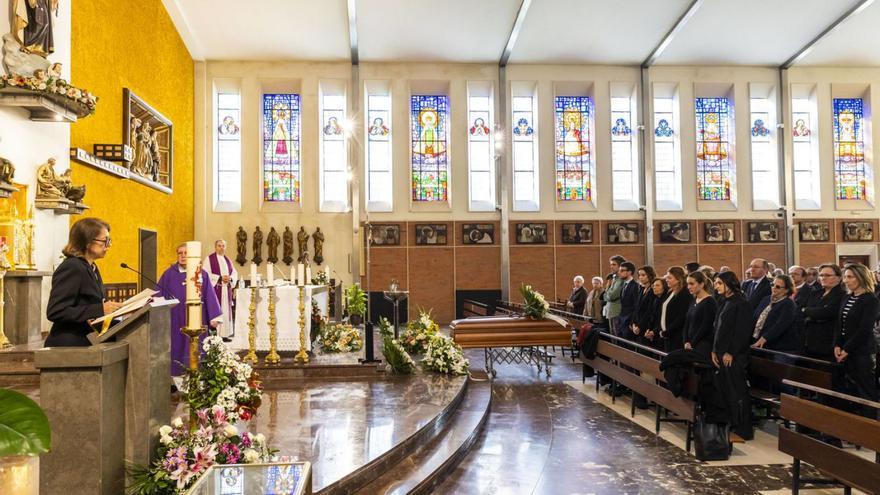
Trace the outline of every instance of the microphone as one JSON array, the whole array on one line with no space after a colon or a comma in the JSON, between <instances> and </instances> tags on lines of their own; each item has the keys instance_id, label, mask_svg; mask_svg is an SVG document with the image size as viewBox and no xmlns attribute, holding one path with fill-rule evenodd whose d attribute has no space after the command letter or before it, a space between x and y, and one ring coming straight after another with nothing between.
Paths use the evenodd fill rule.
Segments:
<instances>
[{"instance_id":1,"label":"microphone","mask_svg":"<svg viewBox=\"0 0 880 495\"><path fill-rule=\"evenodd\" d=\"M155 286L158 286L157 282L150 278L145 275L139 271L135 269L123 262L120 265L121 268L130 270L136 273L145 279L150 282Z\"/></svg>"}]
</instances>

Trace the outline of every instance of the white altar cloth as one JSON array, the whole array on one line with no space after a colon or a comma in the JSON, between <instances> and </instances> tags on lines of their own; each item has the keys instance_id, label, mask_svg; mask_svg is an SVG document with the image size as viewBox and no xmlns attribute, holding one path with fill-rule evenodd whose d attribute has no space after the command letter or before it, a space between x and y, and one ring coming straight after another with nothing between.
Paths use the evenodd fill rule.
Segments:
<instances>
[{"instance_id":1,"label":"white altar cloth","mask_svg":"<svg viewBox=\"0 0 880 495\"><path fill-rule=\"evenodd\" d=\"M299 351L299 288L292 285L275 287L275 308L277 339L277 351ZM236 289L235 332L231 345L233 349L249 349L248 337L249 332L248 323L252 288ZM256 288L257 296L255 318L256 350L268 351L270 346L268 321L269 317L269 288ZM311 330L311 309L313 304L317 306L322 316L326 317L328 313L329 292L327 286L306 286L304 290L305 304L305 320L306 350L311 351L311 343L309 337Z\"/></svg>"}]
</instances>

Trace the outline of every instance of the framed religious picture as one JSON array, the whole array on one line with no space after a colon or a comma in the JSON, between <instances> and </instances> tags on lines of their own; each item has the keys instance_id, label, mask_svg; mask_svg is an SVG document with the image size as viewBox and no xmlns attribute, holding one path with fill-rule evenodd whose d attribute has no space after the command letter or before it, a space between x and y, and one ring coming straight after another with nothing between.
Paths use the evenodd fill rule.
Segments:
<instances>
[{"instance_id":1,"label":"framed religious picture","mask_svg":"<svg viewBox=\"0 0 880 495\"><path fill-rule=\"evenodd\" d=\"M830 221L803 221L799 223L799 240L802 242L826 242L830 240Z\"/></svg>"},{"instance_id":2,"label":"framed religious picture","mask_svg":"<svg viewBox=\"0 0 880 495\"><path fill-rule=\"evenodd\" d=\"M547 244L547 223L516 223L516 240L517 244Z\"/></svg>"},{"instance_id":3,"label":"framed religious picture","mask_svg":"<svg viewBox=\"0 0 880 495\"><path fill-rule=\"evenodd\" d=\"M373 246L400 246L400 225L396 224L372 224L370 227L369 236L370 244Z\"/></svg>"},{"instance_id":4,"label":"framed religious picture","mask_svg":"<svg viewBox=\"0 0 880 495\"><path fill-rule=\"evenodd\" d=\"M843 240L847 242L870 241L874 240L873 222L843 222Z\"/></svg>"},{"instance_id":5,"label":"framed religious picture","mask_svg":"<svg viewBox=\"0 0 880 495\"><path fill-rule=\"evenodd\" d=\"M608 243L613 244L617 244L638 243L638 224L634 223L607 223L607 229Z\"/></svg>"},{"instance_id":6,"label":"framed religious picture","mask_svg":"<svg viewBox=\"0 0 880 495\"><path fill-rule=\"evenodd\" d=\"M561 226L561 234L562 244L587 244L592 243L592 223L563 223Z\"/></svg>"},{"instance_id":7,"label":"framed religious picture","mask_svg":"<svg viewBox=\"0 0 880 495\"><path fill-rule=\"evenodd\" d=\"M704 242L709 243L730 243L735 242L735 226L733 222L708 222L704 224Z\"/></svg>"},{"instance_id":8,"label":"framed religious picture","mask_svg":"<svg viewBox=\"0 0 880 495\"><path fill-rule=\"evenodd\" d=\"M690 222L661 222L659 235L661 243L685 243L691 241L690 230Z\"/></svg>"},{"instance_id":9,"label":"framed religious picture","mask_svg":"<svg viewBox=\"0 0 880 495\"><path fill-rule=\"evenodd\" d=\"M749 242L753 243L772 242L779 242L779 225L775 222L748 222L747 229Z\"/></svg>"},{"instance_id":10,"label":"framed religious picture","mask_svg":"<svg viewBox=\"0 0 880 495\"><path fill-rule=\"evenodd\" d=\"M466 224L462 224L462 244L494 244L494 224Z\"/></svg>"},{"instance_id":11,"label":"framed religious picture","mask_svg":"<svg viewBox=\"0 0 880 495\"><path fill-rule=\"evenodd\" d=\"M447 224L415 224L415 237L417 245L447 245Z\"/></svg>"},{"instance_id":12,"label":"framed religious picture","mask_svg":"<svg viewBox=\"0 0 880 495\"><path fill-rule=\"evenodd\" d=\"M123 144L129 146L131 151L125 158L131 179L167 193L172 193L173 161L173 126L171 121L127 88L123 89Z\"/></svg>"}]
</instances>

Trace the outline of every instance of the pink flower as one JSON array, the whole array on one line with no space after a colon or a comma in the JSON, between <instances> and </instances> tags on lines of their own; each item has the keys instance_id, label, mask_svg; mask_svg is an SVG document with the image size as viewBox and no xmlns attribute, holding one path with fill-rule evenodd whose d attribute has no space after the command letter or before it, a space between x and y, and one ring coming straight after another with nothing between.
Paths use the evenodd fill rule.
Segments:
<instances>
[{"instance_id":1,"label":"pink flower","mask_svg":"<svg viewBox=\"0 0 880 495\"><path fill-rule=\"evenodd\" d=\"M241 443L243 447L250 447L252 444L251 438L249 433L244 431L241 435Z\"/></svg>"},{"instance_id":2,"label":"pink flower","mask_svg":"<svg viewBox=\"0 0 880 495\"><path fill-rule=\"evenodd\" d=\"M224 455L226 459L225 463L229 464L233 464L237 463L241 455L240 449L236 445L232 444L224 444L220 449L220 453Z\"/></svg>"},{"instance_id":3,"label":"pink flower","mask_svg":"<svg viewBox=\"0 0 880 495\"><path fill-rule=\"evenodd\" d=\"M209 419L208 414L208 410L206 409L202 409L197 411L197 415L199 422L206 425Z\"/></svg>"},{"instance_id":4,"label":"pink flower","mask_svg":"<svg viewBox=\"0 0 880 495\"><path fill-rule=\"evenodd\" d=\"M227 422L227 416L225 411L222 407L214 405L212 409L214 423L221 424Z\"/></svg>"}]
</instances>

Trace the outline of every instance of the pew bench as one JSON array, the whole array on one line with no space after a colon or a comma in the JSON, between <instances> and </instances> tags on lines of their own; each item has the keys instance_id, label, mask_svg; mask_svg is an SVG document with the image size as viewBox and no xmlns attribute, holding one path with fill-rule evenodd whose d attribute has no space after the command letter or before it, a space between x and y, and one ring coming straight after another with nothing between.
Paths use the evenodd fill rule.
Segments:
<instances>
[{"instance_id":1,"label":"pew bench","mask_svg":"<svg viewBox=\"0 0 880 495\"><path fill-rule=\"evenodd\" d=\"M760 349L751 349L749 365L749 374L752 384L750 394L754 403L765 411L765 415L755 419L782 419L778 412L781 406L780 394L783 382L789 380L827 390L832 388L832 376L834 364L825 361L783 352Z\"/></svg>"}]
</instances>

